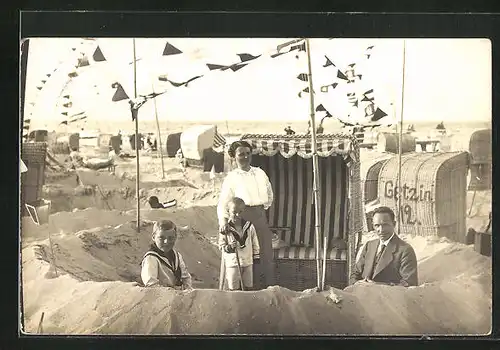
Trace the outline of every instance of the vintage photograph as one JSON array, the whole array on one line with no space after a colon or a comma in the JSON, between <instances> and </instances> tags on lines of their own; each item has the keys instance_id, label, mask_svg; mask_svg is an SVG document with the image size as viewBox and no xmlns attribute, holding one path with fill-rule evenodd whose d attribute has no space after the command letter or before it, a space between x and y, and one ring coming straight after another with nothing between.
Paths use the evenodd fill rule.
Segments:
<instances>
[{"instance_id":1,"label":"vintage photograph","mask_svg":"<svg viewBox=\"0 0 500 350\"><path fill-rule=\"evenodd\" d=\"M20 208L19 329L26 335L308 335L385 336L488 335L492 327L491 213L492 209L492 80L491 43L488 39L366 38L42 38L27 38L20 43Z\"/></svg>"}]
</instances>

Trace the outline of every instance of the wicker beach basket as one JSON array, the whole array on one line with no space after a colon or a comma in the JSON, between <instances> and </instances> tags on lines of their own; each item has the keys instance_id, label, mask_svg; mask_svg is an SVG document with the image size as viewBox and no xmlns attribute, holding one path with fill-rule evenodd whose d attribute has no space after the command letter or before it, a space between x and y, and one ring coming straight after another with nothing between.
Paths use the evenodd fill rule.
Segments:
<instances>
[{"instance_id":1,"label":"wicker beach basket","mask_svg":"<svg viewBox=\"0 0 500 350\"><path fill-rule=\"evenodd\" d=\"M397 186L398 172L398 157L394 157L382 166L379 176L378 190L380 205L390 207L401 219L400 233L405 234L428 236L446 237L458 242L464 242L466 231L466 211L467 177L469 157L467 152L441 153L415 153L402 156L401 179L401 186ZM397 208L398 191L402 194L401 205Z\"/></svg>"},{"instance_id":2,"label":"wicker beach basket","mask_svg":"<svg viewBox=\"0 0 500 350\"><path fill-rule=\"evenodd\" d=\"M377 135L377 151L382 152L395 153L395 154L399 153L399 135L395 133L382 132ZM415 152L416 148L416 138L410 134L402 134L402 153Z\"/></svg>"},{"instance_id":3,"label":"wicker beach basket","mask_svg":"<svg viewBox=\"0 0 500 350\"><path fill-rule=\"evenodd\" d=\"M177 152L181 147L180 139L181 137L181 132L170 134L167 136L166 143L166 148L167 156L171 158L175 157Z\"/></svg>"},{"instance_id":4,"label":"wicker beach basket","mask_svg":"<svg viewBox=\"0 0 500 350\"><path fill-rule=\"evenodd\" d=\"M24 203L36 203L41 199L43 186L45 179L45 174L47 150L47 143L43 142L37 142L33 143L23 143L21 149L21 158L28 169L28 171L21 174L21 202L24 208ZM23 214L27 213L23 208Z\"/></svg>"},{"instance_id":5,"label":"wicker beach basket","mask_svg":"<svg viewBox=\"0 0 500 350\"><path fill-rule=\"evenodd\" d=\"M471 136L469 144L469 150L471 157L471 164L491 164L492 160L492 129L482 129L474 132Z\"/></svg>"},{"instance_id":6,"label":"wicker beach basket","mask_svg":"<svg viewBox=\"0 0 500 350\"><path fill-rule=\"evenodd\" d=\"M379 197L378 194L378 182L380 171L384 164L390 159L383 159L381 160L376 160L368 169L364 180L362 185L364 189L363 194L363 201L364 205L365 205L375 200ZM364 228L365 232L373 231L371 216L366 213L366 210L364 210L365 216Z\"/></svg>"},{"instance_id":7,"label":"wicker beach basket","mask_svg":"<svg viewBox=\"0 0 500 350\"><path fill-rule=\"evenodd\" d=\"M275 195L273 203L267 212L267 219L271 228L286 245L274 250L276 284L295 290L302 290L316 286L316 253L313 193L313 165L311 140L309 135L252 135L242 135L241 139L249 142L253 148L252 165L259 167L267 173ZM327 237L326 266L326 284L340 288L346 287L348 280L348 272L354 263L355 241L362 229L362 196L360 174L359 147L353 136L340 134L317 134L318 178L321 235ZM257 264L254 268L254 284L257 289L263 286L258 272L260 268Z\"/></svg>"}]
</instances>

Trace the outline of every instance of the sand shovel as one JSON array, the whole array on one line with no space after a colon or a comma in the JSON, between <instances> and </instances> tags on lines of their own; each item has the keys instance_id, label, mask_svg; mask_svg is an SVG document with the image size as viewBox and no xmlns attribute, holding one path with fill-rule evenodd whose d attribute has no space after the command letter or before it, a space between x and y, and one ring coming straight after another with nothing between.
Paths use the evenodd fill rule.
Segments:
<instances>
[{"instance_id":1,"label":"sand shovel","mask_svg":"<svg viewBox=\"0 0 500 350\"><path fill-rule=\"evenodd\" d=\"M238 249L238 244L236 244L235 251L237 262L239 276L240 280L241 290L243 291L245 290L242 278L241 268L240 263ZM236 239L233 236L233 240L237 243Z\"/></svg>"}]
</instances>

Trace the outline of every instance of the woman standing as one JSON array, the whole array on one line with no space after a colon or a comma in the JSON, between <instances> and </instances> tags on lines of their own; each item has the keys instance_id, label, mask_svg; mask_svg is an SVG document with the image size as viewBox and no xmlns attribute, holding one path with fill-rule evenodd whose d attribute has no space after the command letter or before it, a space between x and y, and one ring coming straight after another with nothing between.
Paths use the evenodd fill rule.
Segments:
<instances>
[{"instance_id":1,"label":"woman standing","mask_svg":"<svg viewBox=\"0 0 500 350\"><path fill-rule=\"evenodd\" d=\"M265 212L271 205L273 201L273 191L268 177L262 169L250 165L251 161L252 149L251 145L245 141L236 141L231 144L228 151L229 156L236 160L237 168L228 173L222 185L217 211L219 224L219 230L222 234L227 230L228 218L228 204L233 197L241 198L246 204L246 208L242 216L246 220L251 222L255 227L260 246L260 266L256 266L256 271L258 271L263 278L264 288L275 284L274 274L274 262L272 246L272 233L268 225Z\"/></svg>"}]
</instances>

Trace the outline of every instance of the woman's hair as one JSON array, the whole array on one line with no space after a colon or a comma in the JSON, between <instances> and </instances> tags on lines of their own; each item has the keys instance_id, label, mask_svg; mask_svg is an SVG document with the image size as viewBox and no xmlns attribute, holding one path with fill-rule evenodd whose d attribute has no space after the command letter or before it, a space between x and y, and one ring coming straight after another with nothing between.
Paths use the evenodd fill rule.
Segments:
<instances>
[{"instance_id":1,"label":"woman's hair","mask_svg":"<svg viewBox=\"0 0 500 350\"><path fill-rule=\"evenodd\" d=\"M239 140L234 142L230 145L230 146L228 150L228 155L232 158L236 157L235 156L235 152L238 147L248 147L252 152L253 147L247 141Z\"/></svg>"}]
</instances>

